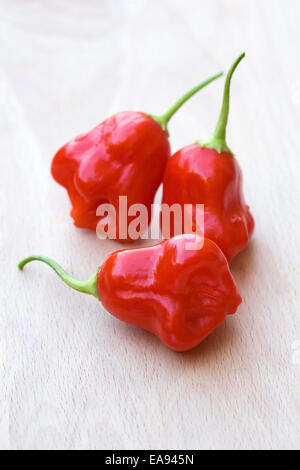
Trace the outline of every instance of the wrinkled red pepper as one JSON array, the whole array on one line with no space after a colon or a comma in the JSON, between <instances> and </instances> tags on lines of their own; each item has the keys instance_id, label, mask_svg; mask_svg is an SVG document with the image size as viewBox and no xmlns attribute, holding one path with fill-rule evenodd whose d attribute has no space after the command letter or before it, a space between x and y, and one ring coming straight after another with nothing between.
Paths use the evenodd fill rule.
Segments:
<instances>
[{"instance_id":1,"label":"wrinkled red pepper","mask_svg":"<svg viewBox=\"0 0 300 470\"><path fill-rule=\"evenodd\" d=\"M165 172L163 182L163 195L162 202L171 206L176 203L183 208L185 204L192 204L194 208L193 217L193 231L197 230L195 204L204 204L204 230L205 236L214 241L222 250L229 261L247 246L254 229L254 220L244 199L242 187L242 173L239 165L226 142L226 129L229 111L229 98L231 78L235 69L246 54L242 54L234 63L228 73L225 85L222 109L216 129L212 137L207 141L190 145L180 150L169 159ZM175 235L175 227L173 222L170 231L161 230L166 237Z\"/></svg>"},{"instance_id":2,"label":"wrinkled red pepper","mask_svg":"<svg viewBox=\"0 0 300 470\"><path fill-rule=\"evenodd\" d=\"M38 260L49 265L73 289L95 296L111 314L123 321L139 326L153 333L166 345L174 351L186 351L198 345L219 325L225 320L227 314L234 314L242 300L231 275L227 261L219 247L208 239L190 235L180 235L151 247L118 251L109 256L97 273L84 283L71 277L56 263L48 258L35 256L26 259L18 265L21 270L29 261Z\"/></svg>"},{"instance_id":3,"label":"wrinkled red pepper","mask_svg":"<svg viewBox=\"0 0 300 470\"><path fill-rule=\"evenodd\" d=\"M170 155L170 146L168 138L167 125L174 113L196 92L223 74L218 74L205 81L188 92L180 99L166 112L160 116L153 116L140 112L120 112L107 119L87 134L80 136L63 146L53 158L52 167L52 175L57 182L66 188L72 204L71 214L77 227L96 229L101 217L96 215L96 211L100 204L107 203L112 204L116 210L116 239L122 242L129 242L133 241L128 233L128 226L135 217L128 217L127 234L119 234L119 196L127 196L128 207L134 204L142 204L148 208L148 223L151 223L151 205L157 190L162 181L164 170Z\"/></svg>"}]
</instances>

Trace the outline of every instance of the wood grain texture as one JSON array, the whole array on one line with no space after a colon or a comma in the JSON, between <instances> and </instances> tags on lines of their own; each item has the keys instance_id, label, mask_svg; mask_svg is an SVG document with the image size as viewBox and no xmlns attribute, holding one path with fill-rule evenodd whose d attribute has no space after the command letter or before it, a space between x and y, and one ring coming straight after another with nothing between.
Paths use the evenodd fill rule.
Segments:
<instances>
[{"instance_id":1,"label":"wood grain texture","mask_svg":"<svg viewBox=\"0 0 300 470\"><path fill-rule=\"evenodd\" d=\"M300 92L299 39L300 5L299 0L190 0L183 2L179 0L57 0L42 2L31 0L1 0L0 5L0 300L1 304L0 333L0 447L16 449L131 449L183 449L273 449L300 448L300 249L299 203L300 199ZM15 266L21 258L34 253L52 256L77 276L87 278L108 254L120 247L114 241L100 242L92 232L75 229L68 215L69 203L65 193L50 177L49 168L52 155L68 139L91 128L116 110L135 109L158 113L184 91L207 76L227 67L243 49L248 54L233 80L228 142L237 155L245 176L245 193L256 219L256 233L251 245L232 264L232 271L244 299L240 310L194 351L184 354L171 353L152 335L113 319L92 299L70 291L43 265L30 265L22 275ZM223 83L219 81L202 92L184 107L169 125L173 150L210 134L217 119Z\"/></svg>"}]
</instances>

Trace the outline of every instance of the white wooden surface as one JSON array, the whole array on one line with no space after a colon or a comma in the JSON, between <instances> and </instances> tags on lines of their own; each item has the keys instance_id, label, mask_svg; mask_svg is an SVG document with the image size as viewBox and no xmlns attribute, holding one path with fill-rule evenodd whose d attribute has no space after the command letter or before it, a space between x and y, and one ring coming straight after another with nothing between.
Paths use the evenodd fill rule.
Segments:
<instances>
[{"instance_id":1,"label":"white wooden surface","mask_svg":"<svg viewBox=\"0 0 300 470\"><path fill-rule=\"evenodd\" d=\"M1 308L0 447L16 449L130 449L135 448L208 449L300 448L300 234L299 211L300 185L300 87L299 38L300 4L298 0L51 0L0 0L0 178ZM54 183L49 174L50 158L62 144L79 133L86 131L117 110L136 109L157 114L187 89L207 76L227 67L243 49L248 55L234 77L229 128L229 143L236 153L245 175L245 192L256 219L256 231L252 244L232 264L233 273L244 299L240 310L194 351L184 354L171 353L150 334L121 323L107 314L95 300L71 291L45 265L31 264L22 275L15 266L20 259L32 253L51 255L75 275L86 279L109 253L120 247L114 242L100 242L92 232L75 229L68 215L69 203L64 190ZM219 81L200 93L173 119L170 128L173 150L207 136L213 129L218 113L223 83Z\"/></svg>"}]
</instances>

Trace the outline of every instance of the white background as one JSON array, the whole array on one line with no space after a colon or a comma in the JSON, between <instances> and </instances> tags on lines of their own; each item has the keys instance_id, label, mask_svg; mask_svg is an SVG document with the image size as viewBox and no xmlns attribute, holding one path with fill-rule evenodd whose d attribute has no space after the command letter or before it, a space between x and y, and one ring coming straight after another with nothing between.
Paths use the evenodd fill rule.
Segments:
<instances>
[{"instance_id":1,"label":"white background","mask_svg":"<svg viewBox=\"0 0 300 470\"><path fill-rule=\"evenodd\" d=\"M0 447L20 449L236 448L300 448L300 248L299 200L300 192L300 80L299 47L300 3L296 0L47 0L0 0L0 298L1 304L0 335ZM75 229L69 216L70 205L64 190L51 179L49 169L52 156L61 145L78 134L87 131L115 111L130 109L159 114L185 91L206 77L228 67L243 49L248 54L233 78L228 143L235 152L245 175L245 194L256 218L256 232L250 247L233 261L231 268L244 300L238 312L196 349L186 354L176 354L167 350L153 335L113 319L95 300L68 289L49 268L37 263L31 265L21 274L17 269L17 261L34 253L52 256L76 276L87 279L108 255L121 246L112 241L100 242L92 232ZM221 79L198 94L172 120L170 131L173 151L209 135L213 130L219 110L223 83Z\"/></svg>"}]
</instances>

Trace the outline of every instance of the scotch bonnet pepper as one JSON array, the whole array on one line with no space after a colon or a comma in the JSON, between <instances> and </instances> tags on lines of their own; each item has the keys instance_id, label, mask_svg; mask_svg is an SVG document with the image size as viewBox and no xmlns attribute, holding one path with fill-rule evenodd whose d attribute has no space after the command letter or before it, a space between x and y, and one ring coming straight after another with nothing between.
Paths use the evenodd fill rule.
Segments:
<instances>
[{"instance_id":1,"label":"scotch bonnet pepper","mask_svg":"<svg viewBox=\"0 0 300 470\"><path fill-rule=\"evenodd\" d=\"M34 256L26 259L19 264L20 270L29 262L36 260L42 261L52 267L65 283L75 290L95 296L111 314L123 321L139 326L153 333L166 345L174 351L186 351L198 345L219 325L225 320L227 314L234 314L242 300L231 275L227 261L221 250L214 242L195 235L180 235L151 247L118 251L109 256L98 272L85 282L74 279L55 262L46 257Z\"/></svg>"},{"instance_id":2,"label":"scotch bonnet pepper","mask_svg":"<svg viewBox=\"0 0 300 470\"><path fill-rule=\"evenodd\" d=\"M192 96L198 91L222 75L221 72L198 85L184 95L167 111L160 116L148 115L141 112L121 112L114 115L100 124L90 132L78 137L62 147L53 158L51 171L55 180L66 189L72 204L71 214L77 227L86 228L96 230L101 217L96 214L98 207L102 204L110 204L114 206L117 215L116 226L117 230L116 239L122 242L129 242L133 241L129 234L119 234L119 196L127 196L127 205L142 204L148 209L148 223L151 223L151 205L157 190L162 181L165 167L170 156L170 146L168 138L167 124L176 111ZM135 216L127 218L127 228Z\"/></svg>"},{"instance_id":3,"label":"scotch bonnet pepper","mask_svg":"<svg viewBox=\"0 0 300 470\"><path fill-rule=\"evenodd\" d=\"M230 84L233 73L245 54L243 53L234 63L228 73L225 84L223 103L218 123L212 137L206 141L186 146L173 155L167 163L163 181L163 193L162 202L171 206L176 203L183 208L185 204L190 204L195 208L197 204L204 204L204 230L205 236L214 241L222 250L229 261L247 246L254 229L254 220L250 212L249 206L245 202L242 186L242 173L238 162L226 143L226 132L229 110L229 104ZM162 225L162 232L166 237L175 235L175 225L171 224L170 230L166 231ZM197 231L197 221L196 210L193 210L193 231Z\"/></svg>"}]
</instances>

